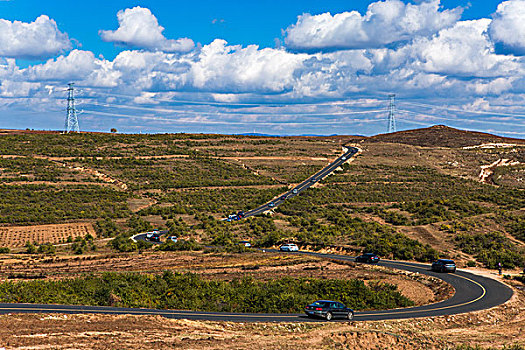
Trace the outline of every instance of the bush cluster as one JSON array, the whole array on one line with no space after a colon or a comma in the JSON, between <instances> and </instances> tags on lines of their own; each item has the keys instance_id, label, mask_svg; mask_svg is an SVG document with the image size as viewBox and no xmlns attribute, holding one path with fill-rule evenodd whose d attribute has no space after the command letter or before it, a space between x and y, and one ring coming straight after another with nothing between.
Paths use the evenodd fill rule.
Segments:
<instances>
[{"instance_id":1,"label":"bush cluster","mask_svg":"<svg viewBox=\"0 0 525 350\"><path fill-rule=\"evenodd\" d=\"M19 224L45 224L58 223L75 219L96 219L107 216L116 218L129 216L130 212L126 204L127 194L107 188L98 186L86 186L80 185L60 187L41 185L0 185L0 223Z\"/></svg>"},{"instance_id":2,"label":"bush cluster","mask_svg":"<svg viewBox=\"0 0 525 350\"><path fill-rule=\"evenodd\" d=\"M373 283L368 286L359 280L334 280L307 278L279 278L268 281L261 281L250 278L235 279L231 281L207 280L195 274L184 274L165 272L160 275L125 273L105 273L100 276L91 275L80 278L52 281L0 282L0 302L65 304L155 308L164 309L184 309L210 311L245 312L264 312L275 313L302 312L304 306L318 299L332 299L339 300L350 307L358 310L371 309L387 309L414 305L411 301L402 295L393 284Z\"/></svg>"},{"instance_id":3,"label":"bush cluster","mask_svg":"<svg viewBox=\"0 0 525 350\"><path fill-rule=\"evenodd\" d=\"M494 269L498 267L498 263L501 263L504 268L508 268L521 267L525 265L525 252L520 250L514 245L502 233L494 232L493 233L463 234L458 234L455 238L456 246L465 253L474 255L478 261L482 262L486 267Z\"/></svg>"}]
</instances>

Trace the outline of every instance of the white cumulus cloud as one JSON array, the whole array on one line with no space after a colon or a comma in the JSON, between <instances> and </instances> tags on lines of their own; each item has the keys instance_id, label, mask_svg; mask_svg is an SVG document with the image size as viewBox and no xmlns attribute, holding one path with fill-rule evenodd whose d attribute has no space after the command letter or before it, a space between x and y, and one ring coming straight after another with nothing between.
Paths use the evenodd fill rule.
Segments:
<instances>
[{"instance_id":1,"label":"white cumulus cloud","mask_svg":"<svg viewBox=\"0 0 525 350\"><path fill-rule=\"evenodd\" d=\"M518 55L525 55L525 0L511 0L503 2L498 5L496 13L493 15L493 19L489 29L490 36L495 43L501 44L506 51Z\"/></svg>"},{"instance_id":2,"label":"white cumulus cloud","mask_svg":"<svg viewBox=\"0 0 525 350\"><path fill-rule=\"evenodd\" d=\"M57 27L56 22L45 15L41 15L33 22L29 23L0 19L0 56L14 58L28 58L32 59L47 58L56 55L63 51L71 49L71 43L67 34L60 31Z\"/></svg>"},{"instance_id":3,"label":"white cumulus cloud","mask_svg":"<svg viewBox=\"0 0 525 350\"><path fill-rule=\"evenodd\" d=\"M101 30L99 33L102 39L107 42L111 42L124 45L130 47L142 48L150 50L158 50L168 52L186 52L191 51L194 47L194 43L190 38L168 39L163 35L164 28L160 26L157 19L148 8L136 7L118 11L117 16L120 27L116 30Z\"/></svg>"},{"instance_id":4,"label":"white cumulus cloud","mask_svg":"<svg viewBox=\"0 0 525 350\"><path fill-rule=\"evenodd\" d=\"M374 73L386 73L395 69L406 68L411 70L446 76L473 78L496 78L502 76L519 75L523 73L523 63L514 56L496 54L494 45L487 34L487 30L492 20L486 19L457 22L453 27L444 29L431 37L419 37L410 43L395 50L387 49L371 50L374 66Z\"/></svg>"},{"instance_id":5,"label":"white cumulus cloud","mask_svg":"<svg viewBox=\"0 0 525 350\"><path fill-rule=\"evenodd\" d=\"M294 72L301 66L307 55L290 53L282 50L267 48L261 49L256 45L250 45L244 48L240 46L229 46L225 40L216 39L211 43L203 47L195 62L192 63L190 75L193 86L200 89L215 89L219 92L246 92L255 91L278 92L292 88L294 77Z\"/></svg>"},{"instance_id":6,"label":"white cumulus cloud","mask_svg":"<svg viewBox=\"0 0 525 350\"><path fill-rule=\"evenodd\" d=\"M518 73L520 65L513 57L498 55L494 52L494 47L486 33L490 22L489 18L477 20L458 22L454 27L442 30L439 34L430 39L418 39L407 50L414 50L413 54L418 58L419 64L424 71L452 75L457 75L473 77L489 77L506 76Z\"/></svg>"},{"instance_id":7,"label":"white cumulus cloud","mask_svg":"<svg viewBox=\"0 0 525 350\"><path fill-rule=\"evenodd\" d=\"M49 59L46 63L28 67L24 72L25 76L32 81L63 80L79 80L83 79L93 71L96 67L94 54L89 51L77 50L75 49L66 56L60 56L55 59Z\"/></svg>"},{"instance_id":8,"label":"white cumulus cloud","mask_svg":"<svg viewBox=\"0 0 525 350\"><path fill-rule=\"evenodd\" d=\"M462 10L458 8L442 11L440 7L440 0L425 1L418 4L406 4L399 0L387 0L371 3L368 8L366 14L362 16L358 11L345 12L333 15L327 13L316 15L304 14L298 17L298 21L293 25L287 28L285 42L288 47L295 50L322 50L368 48L377 48L389 44L409 40L416 36L426 36L431 35L444 28L451 26L459 20Z\"/></svg>"}]
</instances>

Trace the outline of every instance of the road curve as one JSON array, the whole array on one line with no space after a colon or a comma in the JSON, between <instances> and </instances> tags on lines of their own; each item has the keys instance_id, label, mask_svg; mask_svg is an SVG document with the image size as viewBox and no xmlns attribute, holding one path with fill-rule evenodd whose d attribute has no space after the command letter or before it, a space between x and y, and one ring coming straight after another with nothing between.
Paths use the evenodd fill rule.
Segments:
<instances>
[{"instance_id":1,"label":"road curve","mask_svg":"<svg viewBox=\"0 0 525 350\"><path fill-rule=\"evenodd\" d=\"M439 278L452 285L456 293L450 298L441 302L417 307L389 310L355 312L355 321L382 320L425 317L456 314L487 309L501 304L510 299L513 293L509 287L498 281L468 272L459 270L454 274L438 273L429 270L429 265L396 261L388 261L384 260L378 263L381 266L419 273ZM55 313L76 314L80 313L107 314L160 315L168 318L202 320L241 322L318 322L323 320L308 319L304 314L254 314L169 310L84 306L28 304L0 304L0 314L13 313ZM289 254L305 254L323 258L346 261L353 261L352 257L343 255L325 254L306 252L288 253Z\"/></svg>"},{"instance_id":2,"label":"road curve","mask_svg":"<svg viewBox=\"0 0 525 350\"><path fill-rule=\"evenodd\" d=\"M415 307L391 310L355 312L355 320L361 321L412 318L457 314L487 309L502 304L511 298L513 294L512 289L498 281L468 272L459 270L453 274L446 274L430 271L429 265L396 261L381 260L378 265L423 274L439 278L448 283L455 289L455 293L451 298L438 303ZM202 320L246 322L315 322L316 320L307 318L304 314L253 314L166 310L105 307L61 305L23 304L0 304L0 314L13 313L64 313L69 314L86 313L109 314L160 315L168 318ZM273 209L288 199L299 194L327 176L361 150L350 146L345 153L327 166L292 189L273 200L245 213L245 217L257 215ZM309 252L296 252L291 254L306 254L322 258L346 261L353 261L353 257L343 255L325 254ZM133 240L145 240L146 233L133 236Z\"/></svg>"}]
</instances>

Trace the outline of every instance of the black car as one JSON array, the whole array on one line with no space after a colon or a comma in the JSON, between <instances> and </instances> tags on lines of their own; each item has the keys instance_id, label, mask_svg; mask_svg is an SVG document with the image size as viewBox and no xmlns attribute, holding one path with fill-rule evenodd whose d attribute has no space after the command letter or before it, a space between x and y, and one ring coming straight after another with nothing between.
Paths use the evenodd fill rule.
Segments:
<instances>
[{"instance_id":1,"label":"black car","mask_svg":"<svg viewBox=\"0 0 525 350\"><path fill-rule=\"evenodd\" d=\"M380 259L376 254L370 253L365 253L355 258L356 263L357 262L374 263L378 263Z\"/></svg>"},{"instance_id":2,"label":"black car","mask_svg":"<svg viewBox=\"0 0 525 350\"><path fill-rule=\"evenodd\" d=\"M442 272L455 272L456 270L456 265L454 261L449 259L438 259L437 261L433 262L431 268L433 271Z\"/></svg>"},{"instance_id":3,"label":"black car","mask_svg":"<svg viewBox=\"0 0 525 350\"><path fill-rule=\"evenodd\" d=\"M344 318L348 320L353 320L354 316L354 311L343 304L339 302L335 301L327 300L319 300L305 307L305 312L308 317L320 317L325 318L328 322L334 318Z\"/></svg>"}]
</instances>

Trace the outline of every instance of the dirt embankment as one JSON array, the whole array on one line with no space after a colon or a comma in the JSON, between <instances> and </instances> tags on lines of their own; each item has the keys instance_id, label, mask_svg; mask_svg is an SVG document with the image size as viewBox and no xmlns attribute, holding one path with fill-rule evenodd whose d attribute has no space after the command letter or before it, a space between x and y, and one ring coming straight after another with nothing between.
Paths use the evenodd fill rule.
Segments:
<instances>
[{"instance_id":1,"label":"dirt embankment","mask_svg":"<svg viewBox=\"0 0 525 350\"><path fill-rule=\"evenodd\" d=\"M497 167L507 166L511 166L520 164L520 162L516 161L512 161L508 159L498 159L498 160L488 165L485 165L481 166L481 170L479 176L479 181L483 183L493 183L492 176L494 172Z\"/></svg>"}]
</instances>

